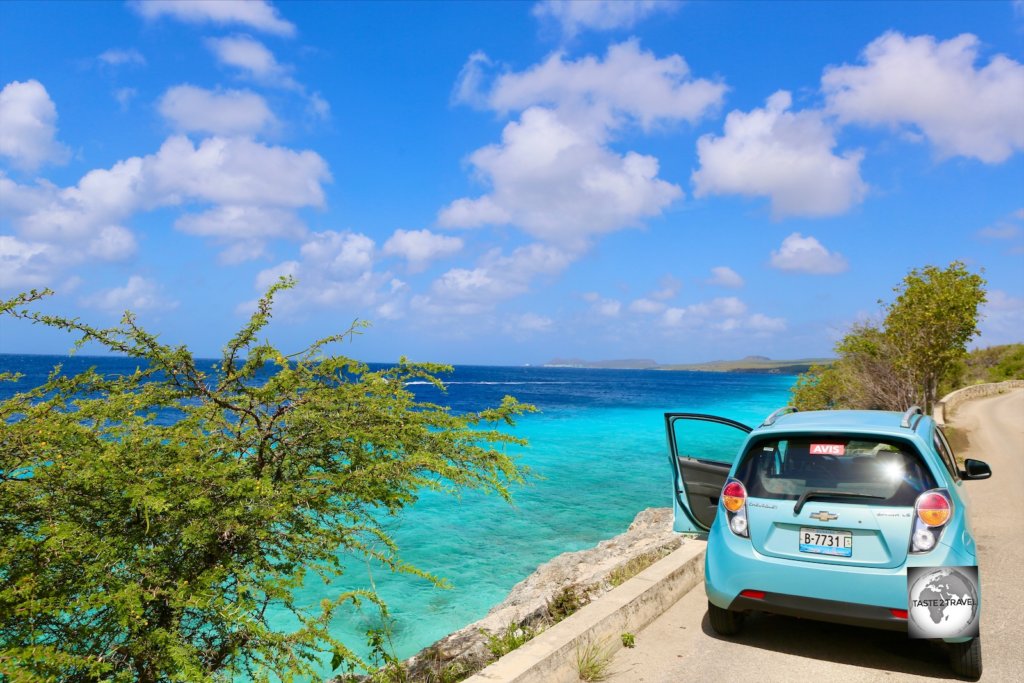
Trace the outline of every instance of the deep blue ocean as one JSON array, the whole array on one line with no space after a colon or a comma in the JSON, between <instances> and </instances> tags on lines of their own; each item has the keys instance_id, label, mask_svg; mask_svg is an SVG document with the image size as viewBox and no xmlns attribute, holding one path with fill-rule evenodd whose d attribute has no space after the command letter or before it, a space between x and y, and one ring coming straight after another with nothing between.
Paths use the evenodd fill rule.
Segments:
<instances>
[{"instance_id":1,"label":"deep blue ocean","mask_svg":"<svg viewBox=\"0 0 1024 683\"><path fill-rule=\"evenodd\" d=\"M391 611L395 655L403 658L481 617L539 565L561 553L586 548L624 531L638 512L648 507L670 507L672 482L667 456L663 412L673 411L714 413L755 424L776 408L786 404L794 376L758 374L522 367L457 367L446 379L447 393L425 384L409 387L423 399L448 405L460 412L496 405L507 393L536 406L541 412L521 418L512 433L529 439L529 446L515 451L521 463L531 468L535 476L525 485L514 488L512 506L495 496L470 493L458 500L429 492L389 525L405 561L451 582L451 589L438 589L425 580L357 562L350 565L345 576L326 587L314 579L299 593L296 603L314 609L321 599L343 589L368 586L371 578ZM0 370L25 373L20 385L0 384L0 400L19 389L41 384L54 364L61 361L69 374L93 366L109 374L132 372L137 364L131 358L0 355ZM342 611L335 622L336 635L362 653L366 629L381 625L372 608L364 612ZM284 611L274 617L283 631L294 623Z\"/></svg>"}]
</instances>

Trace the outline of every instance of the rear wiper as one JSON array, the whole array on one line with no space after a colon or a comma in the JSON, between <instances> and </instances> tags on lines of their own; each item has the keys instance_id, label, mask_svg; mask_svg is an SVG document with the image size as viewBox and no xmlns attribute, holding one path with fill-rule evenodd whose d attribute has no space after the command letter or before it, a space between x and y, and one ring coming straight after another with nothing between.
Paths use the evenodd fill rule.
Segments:
<instances>
[{"instance_id":1,"label":"rear wiper","mask_svg":"<svg viewBox=\"0 0 1024 683\"><path fill-rule=\"evenodd\" d=\"M887 498L884 496L872 495L859 493L822 490L810 490L804 492L798 500L794 508L794 514L799 514L802 508L807 501L812 498L854 498L883 500Z\"/></svg>"}]
</instances>

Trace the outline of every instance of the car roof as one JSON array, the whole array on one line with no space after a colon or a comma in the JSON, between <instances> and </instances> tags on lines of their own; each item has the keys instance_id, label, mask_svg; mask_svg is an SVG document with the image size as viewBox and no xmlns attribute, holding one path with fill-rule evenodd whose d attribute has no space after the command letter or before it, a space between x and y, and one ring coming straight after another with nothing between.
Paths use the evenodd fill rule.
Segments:
<instances>
[{"instance_id":1,"label":"car roof","mask_svg":"<svg viewBox=\"0 0 1024 683\"><path fill-rule=\"evenodd\" d=\"M759 434L775 432L799 432L803 433L826 432L841 432L864 433L905 437L926 429L932 420L924 415L916 416L910 421L911 427L902 427L904 413L892 411L864 410L828 410L818 411L792 412L780 415L771 424L758 427L754 431Z\"/></svg>"}]
</instances>

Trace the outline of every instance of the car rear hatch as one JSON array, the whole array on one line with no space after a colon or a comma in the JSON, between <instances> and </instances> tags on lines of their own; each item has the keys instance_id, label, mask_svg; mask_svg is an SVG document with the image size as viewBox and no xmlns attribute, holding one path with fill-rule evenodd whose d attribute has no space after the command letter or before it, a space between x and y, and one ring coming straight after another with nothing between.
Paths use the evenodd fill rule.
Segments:
<instances>
[{"instance_id":1,"label":"car rear hatch","mask_svg":"<svg viewBox=\"0 0 1024 683\"><path fill-rule=\"evenodd\" d=\"M880 568L893 568L906 562L912 526L914 501L920 493L935 486L934 480L911 444L894 441L818 435L785 437L759 442L749 449L735 474L748 491L747 511L751 543L757 551L767 556L811 562Z\"/></svg>"},{"instance_id":2,"label":"car rear hatch","mask_svg":"<svg viewBox=\"0 0 1024 683\"><path fill-rule=\"evenodd\" d=\"M793 513L794 502L750 498L747 507L751 542L757 551L768 556L813 562L883 568L897 567L906 561L911 532L913 507L876 508L830 500L814 500L807 503L798 515Z\"/></svg>"}]
</instances>

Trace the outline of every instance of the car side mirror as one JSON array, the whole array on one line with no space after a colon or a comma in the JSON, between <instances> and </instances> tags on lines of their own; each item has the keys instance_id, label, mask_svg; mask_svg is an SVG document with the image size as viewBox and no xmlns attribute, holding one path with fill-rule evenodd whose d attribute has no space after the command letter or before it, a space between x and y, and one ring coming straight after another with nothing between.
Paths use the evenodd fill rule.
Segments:
<instances>
[{"instance_id":1,"label":"car side mirror","mask_svg":"<svg viewBox=\"0 0 1024 683\"><path fill-rule=\"evenodd\" d=\"M992 474L990 466L983 461L971 459L966 459L964 463L964 468L960 473L962 479L967 480L977 480L990 478Z\"/></svg>"}]
</instances>

